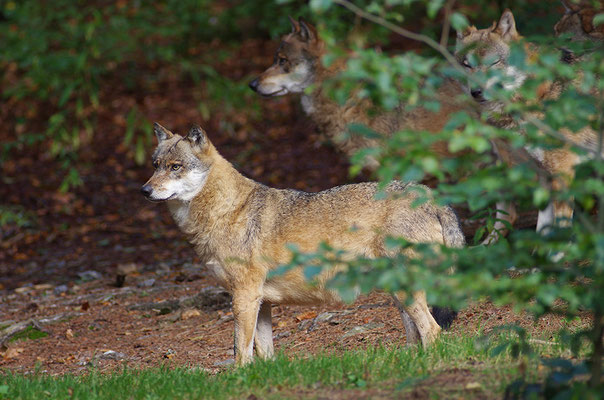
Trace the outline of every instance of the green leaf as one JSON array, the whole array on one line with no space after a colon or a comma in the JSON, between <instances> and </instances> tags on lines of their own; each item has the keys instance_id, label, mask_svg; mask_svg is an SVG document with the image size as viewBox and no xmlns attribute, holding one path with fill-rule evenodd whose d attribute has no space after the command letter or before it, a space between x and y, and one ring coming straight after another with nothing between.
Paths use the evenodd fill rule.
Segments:
<instances>
[{"instance_id":1,"label":"green leaf","mask_svg":"<svg viewBox=\"0 0 604 400\"><path fill-rule=\"evenodd\" d=\"M333 2L330 0L311 0L310 3L310 8L315 12L320 13L325 11L330 8Z\"/></svg>"},{"instance_id":2,"label":"green leaf","mask_svg":"<svg viewBox=\"0 0 604 400\"><path fill-rule=\"evenodd\" d=\"M444 0L430 0L430 1L427 6L427 13L429 18L432 19L435 17L438 12L442 7L444 3Z\"/></svg>"},{"instance_id":3,"label":"green leaf","mask_svg":"<svg viewBox=\"0 0 604 400\"><path fill-rule=\"evenodd\" d=\"M458 12L453 12L450 18L450 22L452 27L456 30L460 31L464 29L468 26L469 26L469 22L466 17L462 14Z\"/></svg>"},{"instance_id":4,"label":"green leaf","mask_svg":"<svg viewBox=\"0 0 604 400\"><path fill-rule=\"evenodd\" d=\"M595 15L592 22L594 26L595 27L599 25L604 24L604 13L600 13L600 14Z\"/></svg>"}]
</instances>

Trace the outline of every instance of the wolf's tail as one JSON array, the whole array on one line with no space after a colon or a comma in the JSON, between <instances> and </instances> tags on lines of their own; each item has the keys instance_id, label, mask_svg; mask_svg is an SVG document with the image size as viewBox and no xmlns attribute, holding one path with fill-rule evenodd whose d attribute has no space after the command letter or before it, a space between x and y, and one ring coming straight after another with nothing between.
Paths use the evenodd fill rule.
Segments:
<instances>
[{"instance_id":1,"label":"wolf's tail","mask_svg":"<svg viewBox=\"0 0 604 400\"><path fill-rule=\"evenodd\" d=\"M440 209L438 214L438 218L442 228L443 238L444 244L449 247L460 248L465 246L465 238L459 224L457 216L452 208L447 206Z\"/></svg>"},{"instance_id":2,"label":"wolf's tail","mask_svg":"<svg viewBox=\"0 0 604 400\"><path fill-rule=\"evenodd\" d=\"M444 207L439 210L438 218L442 228L444 244L449 247L460 248L465 246L465 238L460 227L458 219L454 211L451 207ZM456 318L458 312L448 307L433 306L431 312L435 320L441 328L448 329Z\"/></svg>"}]
</instances>

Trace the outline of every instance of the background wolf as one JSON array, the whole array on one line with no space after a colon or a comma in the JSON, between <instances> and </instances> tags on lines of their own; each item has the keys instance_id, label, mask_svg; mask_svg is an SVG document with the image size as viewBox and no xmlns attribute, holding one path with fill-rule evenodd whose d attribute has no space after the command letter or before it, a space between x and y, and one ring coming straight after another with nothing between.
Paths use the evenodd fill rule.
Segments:
<instances>
[{"instance_id":1,"label":"background wolf","mask_svg":"<svg viewBox=\"0 0 604 400\"><path fill-rule=\"evenodd\" d=\"M345 105L339 105L330 98L322 88L325 81L334 77L345 68L343 64L337 62L328 67L323 66L321 59L326 52L326 45L319 37L314 26L301 19L297 22L291 18L292 32L284 36L274 58L274 63L258 77L250 82L250 87L262 96L271 97L295 93L302 94L301 101L304 110L340 150L351 156L361 149L377 145L378 141L359 135L342 135L351 123L361 123L384 135L389 135L402 130L441 132L452 114L459 111L465 111L477 116L474 103L464 100L464 89L460 84L448 78L438 90L437 99L441 105L439 111L430 111L422 107L410 107L402 103L394 110L370 116L369 112L372 106L369 100L350 99ZM433 150L442 157L451 156L446 142L438 142L433 145ZM369 168L376 169L379 165L375 159L369 157L366 161ZM314 84L313 92L306 95L303 91Z\"/></svg>"},{"instance_id":2,"label":"background wolf","mask_svg":"<svg viewBox=\"0 0 604 400\"><path fill-rule=\"evenodd\" d=\"M454 213L450 207L438 207L428 202L414 209L411 204L417 197L416 190L429 190L419 185L394 182L387 187L388 199L375 201L377 183L368 183L342 186L318 193L273 189L246 178L239 173L218 153L201 128L193 128L186 137L176 135L157 124L154 129L160 143L152 157L156 171L141 190L150 201L166 201L178 226L188 237L202 260L209 262L217 279L233 295L233 312L235 320L235 348L237 364L251 362L254 339L257 353L264 358L273 354L271 315L271 304L315 304L338 300L336 293L325 289L322 285L335 271L320 276L318 286L307 285L300 269L292 270L281 276L267 279L268 272L280 264L289 263L291 255L285 244L294 242L303 252L312 252L323 241L354 256L374 257L392 255L383 243L386 236L402 237L409 241L443 244L455 247L464 246L464 238ZM402 307L408 338L412 343L419 338L425 346L435 339L440 329L428 310L424 292L413 293L413 304Z\"/></svg>"},{"instance_id":3,"label":"background wolf","mask_svg":"<svg viewBox=\"0 0 604 400\"><path fill-rule=\"evenodd\" d=\"M460 63L472 73L478 71L484 72L490 68L503 70L503 79L492 78L488 80L485 88L477 87L470 88L471 93L481 107L487 114L491 123L498 127L516 131L522 135L522 127L515 119L503 112L505 106L502 102L484 97L484 92L497 84L501 84L504 90L515 90L531 77L512 66L508 62L512 44L521 41L522 37L517 31L514 16L510 10L506 10L498 21L488 28L480 29L472 26L458 33L457 54ZM571 144L576 144L595 154L597 147L597 134L591 127L587 126L574 133L566 127L560 130L566 142L564 146L552 149L532 148L527 147L524 149L540 172L544 185L551 185L551 189L558 190L567 186L574 176L574 168L580 161L579 155L571 149ZM537 230L540 231L554 224L568 225L573 215L573 208L569 203L554 200L544 210L540 210L537 223ZM568 84L558 81L544 83L539 86L537 96L539 103L558 98ZM507 215L498 214L497 219L506 219L513 224L516 214L513 205L508 203L499 203L497 209L506 211ZM538 56L538 47L527 42L525 46L529 60ZM518 159L525 159L514 154L501 154L502 159L508 163L513 163ZM520 95L515 94L511 100L520 102L525 101ZM534 112L530 115L536 119L542 118L542 113ZM479 62L474 66L469 60L473 57Z\"/></svg>"}]
</instances>

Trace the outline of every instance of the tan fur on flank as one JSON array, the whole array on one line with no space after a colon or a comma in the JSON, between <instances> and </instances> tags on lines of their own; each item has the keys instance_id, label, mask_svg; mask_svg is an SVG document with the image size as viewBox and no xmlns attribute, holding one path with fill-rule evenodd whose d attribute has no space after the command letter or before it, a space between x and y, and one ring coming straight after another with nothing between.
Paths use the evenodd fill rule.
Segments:
<instances>
[{"instance_id":1,"label":"tan fur on flank","mask_svg":"<svg viewBox=\"0 0 604 400\"><path fill-rule=\"evenodd\" d=\"M233 296L236 360L239 365L251 362L254 340L257 354L269 358L273 352L270 308L272 304L322 304L340 300L335 292L324 289L323 284L330 274L322 276L317 286L309 285L300 269L291 270L283 275L267 279L269 271L290 261L291 254L286 245L293 242L304 252L313 252L322 241L353 255L370 257L389 256L383 242L386 236L403 237L409 241L442 244L455 247L464 246L464 239L453 211L448 207L439 207L429 202L415 208L410 205L418 195L416 190L428 190L425 186L394 182L387 187L387 199L376 200L377 183L367 183L342 186L316 193L269 188L243 176L218 153L201 128L193 128L186 137L176 135L157 124L155 128L159 143L153 157L156 171L141 190L151 201L166 201L175 221L188 238L203 261L207 262L219 281ZM440 329L428 310L424 292L413 293L414 304L404 307L423 345L427 345L435 339ZM411 329L407 338L415 338Z\"/></svg>"}]
</instances>

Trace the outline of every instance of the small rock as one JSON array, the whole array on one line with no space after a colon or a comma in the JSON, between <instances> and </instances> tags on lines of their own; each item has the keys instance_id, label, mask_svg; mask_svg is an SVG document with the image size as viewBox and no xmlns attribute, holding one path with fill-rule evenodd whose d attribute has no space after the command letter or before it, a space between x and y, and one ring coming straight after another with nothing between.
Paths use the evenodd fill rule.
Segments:
<instances>
[{"instance_id":1,"label":"small rock","mask_svg":"<svg viewBox=\"0 0 604 400\"><path fill-rule=\"evenodd\" d=\"M86 282L91 281L98 280L102 278L102 275L98 272L93 270L89 270L87 271L80 272L79 271L78 276L82 281Z\"/></svg>"},{"instance_id":2,"label":"small rock","mask_svg":"<svg viewBox=\"0 0 604 400\"><path fill-rule=\"evenodd\" d=\"M308 328L312 325L312 320L303 320L303 321L299 323L298 328L299 331L302 331Z\"/></svg>"},{"instance_id":3,"label":"small rock","mask_svg":"<svg viewBox=\"0 0 604 400\"><path fill-rule=\"evenodd\" d=\"M97 359L108 360L122 360L127 358L127 356L123 353L118 352L111 350L109 350L101 354L96 357Z\"/></svg>"},{"instance_id":4,"label":"small rock","mask_svg":"<svg viewBox=\"0 0 604 400\"><path fill-rule=\"evenodd\" d=\"M68 291L68 286L64 284L62 285L60 285L54 288L53 293L58 296Z\"/></svg>"},{"instance_id":5,"label":"small rock","mask_svg":"<svg viewBox=\"0 0 604 400\"><path fill-rule=\"evenodd\" d=\"M182 317L182 313L181 311L177 311L177 312L167 317L166 320L173 323L181 319Z\"/></svg>"},{"instance_id":6,"label":"small rock","mask_svg":"<svg viewBox=\"0 0 604 400\"><path fill-rule=\"evenodd\" d=\"M222 361L218 361L213 364L213 366L219 367L231 365L235 362L233 358L229 358L229 359Z\"/></svg>"},{"instance_id":7,"label":"small rock","mask_svg":"<svg viewBox=\"0 0 604 400\"><path fill-rule=\"evenodd\" d=\"M147 288L151 287L155 284L156 280L154 278L150 278L140 282L139 282L137 286L141 288Z\"/></svg>"},{"instance_id":8,"label":"small rock","mask_svg":"<svg viewBox=\"0 0 604 400\"><path fill-rule=\"evenodd\" d=\"M291 335L291 332L287 331L283 331L285 332L282 332L273 336L273 339L276 340L283 338L288 337Z\"/></svg>"},{"instance_id":9,"label":"small rock","mask_svg":"<svg viewBox=\"0 0 604 400\"><path fill-rule=\"evenodd\" d=\"M384 327L384 324L380 323L369 323L361 326L357 326L351 329L342 336L342 338L346 338L352 336L372 330Z\"/></svg>"}]
</instances>

